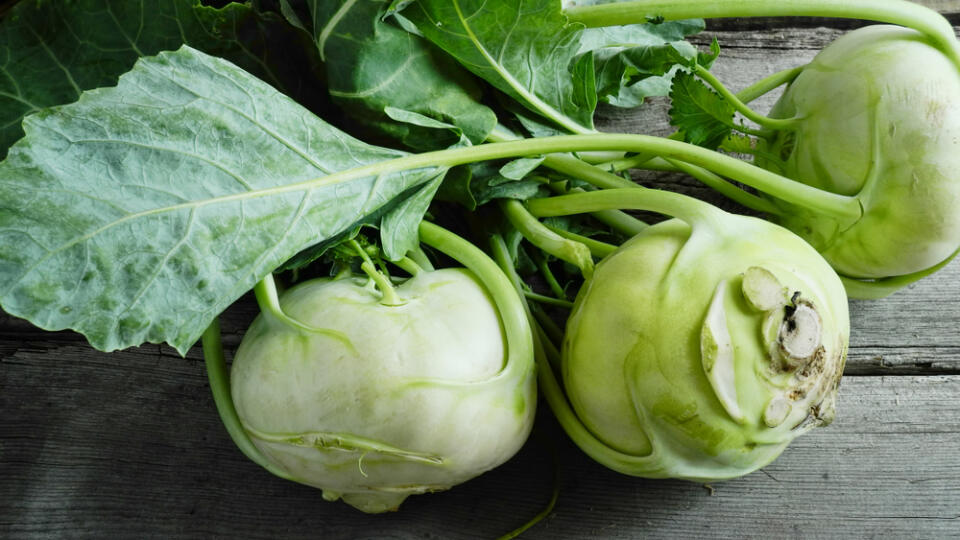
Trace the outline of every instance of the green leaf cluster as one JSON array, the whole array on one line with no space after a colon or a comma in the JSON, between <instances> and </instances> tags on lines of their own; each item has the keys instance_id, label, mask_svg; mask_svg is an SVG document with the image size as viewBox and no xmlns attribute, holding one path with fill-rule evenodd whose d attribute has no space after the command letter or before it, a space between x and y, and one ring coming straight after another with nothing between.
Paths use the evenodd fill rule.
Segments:
<instances>
[{"instance_id":1,"label":"green leaf cluster","mask_svg":"<svg viewBox=\"0 0 960 540\"><path fill-rule=\"evenodd\" d=\"M232 62L310 108L313 112L326 116L331 109L322 81L318 56L303 33L289 25L278 14L259 11L247 4L231 3L221 9L204 6L197 0L144 0L136 2L106 2L102 0L73 0L66 2L23 0L15 5L0 21L0 158L4 157L10 145L22 136L21 121L25 115L77 100L83 91L116 84L118 76L130 69L138 58L177 48L184 44Z\"/></svg>"},{"instance_id":2,"label":"green leaf cluster","mask_svg":"<svg viewBox=\"0 0 960 540\"><path fill-rule=\"evenodd\" d=\"M593 112L599 101L621 104L659 94L679 63L689 62L695 51L683 38L702 29L702 22L684 21L591 30L567 20L559 2L551 0L495 4L492 11L474 0L401 2L353 0L291 2L287 0L202 5L199 0L146 0L139 2L21 0L0 21L0 156L10 153L0 165L0 302L5 310L47 329L71 328L84 334L95 347L111 350L149 342L168 342L184 353L216 315L272 270L302 268L365 227L377 228L383 259L397 261L418 247L417 225L438 201L452 201L472 211L496 200L546 197L570 176L546 171L542 155L457 165L459 158L403 168L379 167L413 151L469 148L512 132L538 134L593 133Z\"/></svg>"},{"instance_id":3,"label":"green leaf cluster","mask_svg":"<svg viewBox=\"0 0 960 540\"><path fill-rule=\"evenodd\" d=\"M436 179L441 172L437 167L394 173L360 175L343 182L330 174L399 157L405 153L368 145L331 126L268 85L230 63L187 48L141 60L111 88L88 91L76 103L35 113L24 120L25 138L11 148L8 158L0 164L0 227L4 248L0 264L0 299L5 310L47 329L72 328L83 333L96 348L111 350L146 342L168 342L184 354L214 317L268 273L305 248L344 232L402 200L397 220L422 207L423 195L406 202L399 198L410 189Z\"/></svg>"}]
</instances>

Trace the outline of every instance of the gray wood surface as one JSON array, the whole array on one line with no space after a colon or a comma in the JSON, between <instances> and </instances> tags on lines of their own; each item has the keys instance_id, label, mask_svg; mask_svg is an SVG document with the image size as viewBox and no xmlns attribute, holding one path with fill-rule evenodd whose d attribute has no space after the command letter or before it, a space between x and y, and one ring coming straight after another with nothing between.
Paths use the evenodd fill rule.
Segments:
<instances>
[{"instance_id":1,"label":"gray wood surface","mask_svg":"<svg viewBox=\"0 0 960 540\"><path fill-rule=\"evenodd\" d=\"M960 538L960 301L960 260L933 276L883 301L851 302L852 332L850 353L835 424L800 438L773 464L744 478L708 486L680 481L650 481L620 475L597 465L568 442L543 406L533 437L508 464L448 492L410 498L399 513L368 517L342 504L323 502L318 491L272 477L242 456L229 440L214 409L198 347L182 359L166 346L147 346L109 354L93 350L71 332L46 333L0 312L0 538L172 538L219 537L262 538L492 538L521 524L546 505L557 473L561 492L554 514L525 534L529 538L847 538ZM714 23L700 42L716 34L725 50L714 71L735 90L768 73L807 61L842 30L776 20L767 29L738 26L739 22ZM602 110L600 123L608 130L667 133L662 101L639 114ZM235 346L256 309L247 297L223 315L226 346ZM693 182L671 177L641 177L643 181L705 195ZM960 12L959 2L930 0L933 4Z\"/></svg>"}]
</instances>

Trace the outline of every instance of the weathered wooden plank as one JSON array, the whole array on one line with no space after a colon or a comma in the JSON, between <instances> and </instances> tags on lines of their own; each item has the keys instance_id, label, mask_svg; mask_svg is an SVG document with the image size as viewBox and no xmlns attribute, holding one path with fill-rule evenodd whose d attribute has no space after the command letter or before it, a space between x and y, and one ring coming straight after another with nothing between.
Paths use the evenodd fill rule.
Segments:
<instances>
[{"instance_id":1,"label":"weathered wooden plank","mask_svg":"<svg viewBox=\"0 0 960 540\"><path fill-rule=\"evenodd\" d=\"M960 12L960 1L956 0L914 0L915 3L927 6L942 13L953 13Z\"/></svg>"},{"instance_id":2,"label":"weathered wooden plank","mask_svg":"<svg viewBox=\"0 0 960 540\"><path fill-rule=\"evenodd\" d=\"M589 460L557 433L554 423L541 420L537 434L519 455L504 467L446 493L414 498L397 514L367 517L343 505L323 502L318 491L271 477L239 454L218 423L200 361L149 354L145 349L103 355L72 344L55 356L23 350L0 362L0 492L0 537L78 536L99 537L239 536L257 538L322 536L326 538L388 537L397 538L484 538L503 533L537 512L550 494L553 472L551 448L555 448L563 488L556 514L527 535L531 538L619 537L695 535L754 537L780 536L803 537L886 534L933 537L960 530L957 494L960 472L955 457L960 444L960 377L850 377L844 380L836 424L801 437L777 462L747 477L706 488L688 482L640 480L613 473Z\"/></svg>"},{"instance_id":3,"label":"weathered wooden plank","mask_svg":"<svg viewBox=\"0 0 960 540\"><path fill-rule=\"evenodd\" d=\"M197 349L181 360L168 347L148 346L108 355L93 351L71 332L46 333L0 313L0 537L295 537L486 538L505 532L537 512L548 497L553 473L551 447L556 449L563 490L556 513L528 534L529 538L742 537L897 537L926 538L960 536L960 469L955 458L960 445L960 376L847 377L842 390L837 423L801 438L774 464L744 479L713 485L713 492L693 483L631 479L594 464L558 435L550 421L540 421L536 438L509 464L450 492L411 499L399 514L367 517L343 505L324 503L315 490L273 478L239 455L216 418ZM951 264L942 272L886 300L852 303L853 331L848 373L957 373L960 362L960 309L956 303L960 263ZM780 23L754 31L717 31L725 50L714 71L735 89L773 71L803 63L840 33L837 29L789 28ZM605 109L600 120L611 130L668 133L663 100L636 117ZM255 310L248 298L227 312L225 324L227 346L234 345ZM763 111L773 100L767 96L756 105ZM701 193L687 180L686 190Z\"/></svg>"}]
</instances>

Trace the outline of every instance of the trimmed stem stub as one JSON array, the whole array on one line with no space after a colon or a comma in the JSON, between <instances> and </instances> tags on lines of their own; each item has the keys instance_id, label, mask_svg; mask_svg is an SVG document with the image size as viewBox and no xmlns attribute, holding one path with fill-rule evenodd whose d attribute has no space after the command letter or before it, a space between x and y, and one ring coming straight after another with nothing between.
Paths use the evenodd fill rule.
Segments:
<instances>
[{"instance_id":1,"label":"trimmed stem stub","mask_svg":"<svg viewBox=\"0 0 960 540\"><path fill-rule=\"evenodd\" d=\"M772 395L761 410L760 422L768 428L778 428L792 418L790 425L784 427L791 430L800 430L829 423L834 415L835 391L842 373L845 350L840 346L833 354L834 347L824 342L826 330L819 308L799 291L793 291L782 283L770 269L754 265L741 274L740 292L750 309L760 315L759 336L766 352L767 380ZM752 422L750 413L740 405L736 377L736 344L728 326L730 313L724 303L731 283L724 279L716 287L700 331L700 347L702 368L715 395L731 419L742 425ZM797 422L797 412L806 410L806 415Z\"/></svg>"},{"instance_id":2,"label":"trimmed stem stub","mask_svg":"<svg viewBox=\"0 0 960 540\"><path fill-rule=\"evenodd\" d=\"M789 400L782 396L776 396L770 400L764 412L763 420L766 427L774 428L782 424L792 411L792 406Z\"/></svg>"},{"instance_id":3,"label":"trimmed stem stub","mask_svg":"<svg viewBox=\"0 0 960 540\"><path fill-rule=\"evenodd\" d=\"M785 312L786 316L780 326L779 337L779 345L782 358L792 367L801 367L809 363L822 347L821 343L822 335L822 322L819 314L813 304L804 300L800 300L793 306L788 306Z\"/></svg>"},{"instance_id":4,"label":"trimmed stem stub","mask_svg":"<svg viewBox=\"0 0 960 540\"><path fill-rule=\"evenodd\" d=\"M761 329L761 334L770 356L770 371L776 375L789 375L789 382L782 391L768 402L763 415L763 423L771 428L780 426L800 404L808 411L807 415L790 429L803 430L818 425L828 425L834 417L836 389L841 378L846 351L842 346L832 354L828 353L824 341L824 330L822 317L816 305L810 300L803 298L800 291L795 291L787 301L767 311Z\"/></svg>"},{"instance_id":5,"label":"trimmed stem stub","mask_svg":"<svg viewBox=\"0 0 960 540\"><path fill-rule=\"evenodd\" d=\"M743 275L741 288L744 297L755 310L763 312L775 310L785 305L788 301L788 291L770 271L762 267L755 266L747 269Z\"/></svg>"}]
</instances>

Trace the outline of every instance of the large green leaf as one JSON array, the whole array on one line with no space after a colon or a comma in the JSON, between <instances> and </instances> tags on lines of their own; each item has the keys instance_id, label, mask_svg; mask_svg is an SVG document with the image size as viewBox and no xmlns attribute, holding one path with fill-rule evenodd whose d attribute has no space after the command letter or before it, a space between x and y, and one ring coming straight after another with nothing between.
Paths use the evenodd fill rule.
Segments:
<instances>
[{"instance_id":1,"label":"large green leaf","mask_svg":"<svg viewBox=\"0 0 960 540\"><path fill-rule=\"evenodd\" d=\"M0 160L9 146L23 135L20 125L23 116L47 107L72 102L85 90L115 84L118 76L128 70L139 57L178 48L185 43L211 54L229 59L317 112L327 105L316 98L325 96L317 54L308 35L292 27L276 14L261 14L247 5L232 4L220 9L200 5L199 0L143 0L135 1L83 0L46 1L22 0L0 20Z\"/></svg>"},{"instance_id":2,"label":"large green leaf","mask_svg":"<svg viewBox=\"0 0 960 540\"><path fill-rule=\"evenodd\" d=\"M118 86L84 92L76 103L35 113L24 120L26 136L13 147L0 167L0 303L5 310L48 330L70 328L82 332L95 347L109 351L146 342L168 342L183 353L197 340L211 319L273 269L304 248L341 233L441 172L435 168L337 181L327 179L330 173L401 156L401 152L369 146L335 129L271 87L228 62L185 48L138 61L133 70L120 78Z\"/></svg>"},{"instance_id":3,"label":"large green leaf","mask_svg":"<svg viewBox=\"0 0 960 540\"><path fill-rule=\"evenodd\" d=\"M647 96L666 96L669 92L672 78L679 66L688 64L697 54L696 47L683 39L704 30L703 20L682 20L658 23L639 24L611 27L589 28L582 35L580 53L593 55L596 74L597 93L599 100L621 107L635 107L641 105Z\"/></svg>"},{"instance_id":4,"label":"large green leaf","mask_svg":"<svg viewBox=\"0 0 960 540\"><path fill-rule=\"evenodd\" d=\"M453 59L439 51L424 39L383 20L386 3L382 0L309 0L313 34L327 70L330 93L353 117L412 148L422 150L442 148L457 142L459 137L449 130L430 128L421 124L400 121L398 115L387 115L386 109L407 111L456 126L475 144L484 141L497 122L494 113L480 102L481 90L470 74L464 71Z\"/></svg>"},{"instance_id":5,"label":"large green leaf","mask_svg":"<svg viewBox=\"0 0 960 540\"><path fill-rule=\"evenodd\" d=\"M562 130L575 133L593 132L593 113L596 101L591 72L573 69L579 46L583 25L570 23L562 12L560 0L529 0L521 2L491 2L483 0L420 0L406 7L402 14L415 23L423 35L452 55L465 67Z\"/></svg>"}]
</instances>

